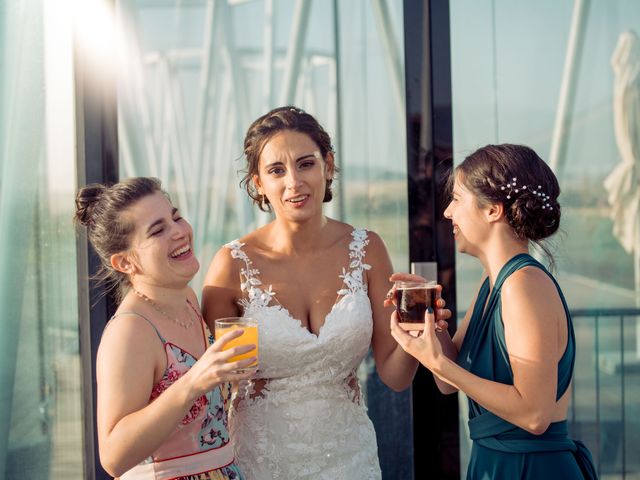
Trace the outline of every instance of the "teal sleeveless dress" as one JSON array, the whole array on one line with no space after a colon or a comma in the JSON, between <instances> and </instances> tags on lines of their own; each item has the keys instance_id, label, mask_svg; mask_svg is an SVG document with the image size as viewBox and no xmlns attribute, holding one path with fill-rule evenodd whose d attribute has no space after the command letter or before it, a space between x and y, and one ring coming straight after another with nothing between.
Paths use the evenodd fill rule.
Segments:
<instances>
[{"instance_id":1,"label":"teal sleeveless dress","mask_svg":"<svg viewBox=\"0 0 640 480\"><path fill-rule=\"evenodd\" d=\"M571 440L568 436L567 421L555 422L541 435L534 435L493 414L469 398L469 423L470 435L473 442L467 474L467 480L512 479L538 479L551 480L596 479L597 475L589 452L582 442ZM477 376L505 384L513 384L513 376L506 346L501 308L501 288L505 280L514 272L526 266L534 266L541 269L553 280L563 303L568 323L568 340L566 350L558 363L557 400L561 397L570 385L575 359L575 338L569 310L558 283L543 265L527 254L519 254L507 262L500 271L490 295L489 278L485 280L480 290L457 361L459 365Z\"/></svg>"}]
</instances>

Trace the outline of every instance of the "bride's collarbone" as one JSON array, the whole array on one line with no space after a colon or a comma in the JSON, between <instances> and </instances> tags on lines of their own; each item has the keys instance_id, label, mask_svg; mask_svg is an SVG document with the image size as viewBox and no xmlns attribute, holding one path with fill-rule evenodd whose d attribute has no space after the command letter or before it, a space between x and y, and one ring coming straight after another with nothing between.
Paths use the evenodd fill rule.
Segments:
<instances>
[{"instance_id":1,"label":"bride's collarbone","mask_svg":"<svg viewBox=\"0 0 640 480\"><path fill-rule=\"evenodd\" d=\"M271 287L278 301L289 310L295 310L299 312L310 312L311 316L316 316L317 312L330 309L337 299L338 291L345 287L341 276L349 266L350 259L348 251L343 249L338 255L318 255L296 258L289 256L280 256L266 252L254 252L252 266L257 269L259 278L264 288Z\"/></svg>"},{"instance_id":2,"label":"bride's collarbone","mask_svg":"<svg viewBox=\"0 0 640 480\"><path fill-rule=\"evenodd\" d=\"M337 249L329 252L321 250L302 255L287 255L270 252L256 252L254 263L263 275L285 271L293 276L304 277L311 275L329 278L342 272L342 268L348 268L350 261L349 251L346 249Z\"/></svg>"}]
</instances>

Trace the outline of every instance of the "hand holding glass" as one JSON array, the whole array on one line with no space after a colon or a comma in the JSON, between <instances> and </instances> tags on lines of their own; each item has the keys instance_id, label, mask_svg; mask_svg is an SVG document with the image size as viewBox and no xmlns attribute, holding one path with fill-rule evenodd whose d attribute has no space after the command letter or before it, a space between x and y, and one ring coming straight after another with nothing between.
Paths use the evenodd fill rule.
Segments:
<instances>
[{"instance_id":1,"label":"hand holding glass","mask_svg":"<svg viewBox=\"0 0 640 480\"><path fill-rule=\"evenodd\" d=\"M425 312L429 306L435 311L437 307L436 305L437 295L437 283L433 281L427 282L403 281L397 281L395 284L395 303L399 326L406 331L424 330Z\"/></svg>"},{"instance_id":2,"label":"hand holding glass","mask_svg":"<svg viewBox=\"0 0 640 480\"><path fill-rule=\"evenodd\" d=\"M258 325L255 319L248 317L227 317L214 320L215 336L216 340L226 333L239 329L243 329L243 334L238 337L231 340L225 344L223 351L238 346L255 345L255 349L243 354L235 356L229 359L228 362L234 362L254 356L258 357ZM235 373L239 373L256 372L258 365L257 361L251 365L242 369L237 370Z\"/></svg>"}]
</instances>

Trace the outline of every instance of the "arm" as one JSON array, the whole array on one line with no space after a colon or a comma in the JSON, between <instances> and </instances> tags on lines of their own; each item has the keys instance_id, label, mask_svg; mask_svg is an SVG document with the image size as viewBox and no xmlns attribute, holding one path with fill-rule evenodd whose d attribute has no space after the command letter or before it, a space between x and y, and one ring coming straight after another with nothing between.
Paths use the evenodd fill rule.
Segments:
<instances>
[{"instance_id":1,"label":"arm","mask_svg":"<svg viewBox=\"0 0 640 480\"><path fill-rule=\"evenodd\" d=\"M403 337L399 327L392 325L394 336L426 366L442 379L461 390L491 412L512 423L534 434L540 434L546 431L554 415L556 390L557 364L563 350L559 345L559 326L566 323L564 311L555 287L545 273L530 266L513 274L504 284L502 290L502 307L506 343L514 378L513 386L481 378L463 369L444 355L433 332L426 328L423 336L417 339ZM433 323L433 314L427 321Z\"/></svg>"},{"instance_id":2,"label":"arm","mask_svg":"<svg viewBox=\"0 0 640 480\"><path fill-rule=\"evenodd\" d=\"M389 278L392 272L392 265L386 248L381 238L373 232L368 232L369 243L365 260L372 268L366 272L368 285L368 292L373 314L373 324L372 349L378 375L385 384L396 391L401 391L410 386L417 370L418 363L415 358L403 351L390 334L389 319L394 307L385 306L385 297L390 287Z\"/></svg>"},{"instance_id":3,"label":"arm","mask_svg":"<svg viewBox=\"0 0 640 480\"><path fill-rule=\"evenodd\" d=\"M442 288L439 285L436 316L436 322L440 328L436 328L435 334L441 346L443 354L448 358L455 362L461 345L464 338L477 296L474 298L461 323L457 328L453 338L452 339L446 327L448 321L451 317L451 313L448 309L444 309L445 305L445 301L440 297ZM456 393L459 389L443 380L434 374L434 379L437 386L441 393L446 394ZM390 278L391 282L400 281L416 281L421 282L427 280L418 275L402 273L394 273ZM483 273L483 280L487 277ZM396 315L395 310L392 315Z\"/></svg>"},{"instance_id":4,"label":"arm","mask_svg":"<svg viewBox=\"0 0 640 480\"><path fill-rule=\"evenodd\" d=\"M101 462L106 471L117 478L154 452L175 429L198 397L215 388L222 382L235 380L247 377L230 374L232 369L248 365L248 359L240 362L225 363L235 353L250 351L250 347L239 347L220 352L226 341L239 335L224 337L209 348L189 371L168 388L154 402L148 403L154 382L165 368L166 359L163 347L152 327L140 317L123 315L115 320L105 331L99 347L97 362L98 403L97 414L99 449Z\"/></svg>"},{"instance_id":5,"label":"arm","mask_svg":"<svg viewBox=\"0 0 640 480\"><path fill-rule=\"evenodd\" d=\"M236 300L240 297L240 280L239 262L233 259L229 250L223 246L216 254L210 265L203 284L202 301L202 306L203 316L212 333L214 330L214 320L218 318L241 315L241 312Z\"/></svg>"},{"instance_id":6,"label":"arm","mask_svg":"<svg viewBox=\"0 0 640 480\"><path fill-rule=\"evenodd\" d=\"M436 330L435 335L441 346L444 355L452 361L455 362L459 351L450 335L448 331L446 330L440 332ZM458 392L457 387L443 380L435 374L434 379L437 386L441 393L446 395ZM465 315L465 321L469 321L468 320Z\"/></svg>"}]
</instances>

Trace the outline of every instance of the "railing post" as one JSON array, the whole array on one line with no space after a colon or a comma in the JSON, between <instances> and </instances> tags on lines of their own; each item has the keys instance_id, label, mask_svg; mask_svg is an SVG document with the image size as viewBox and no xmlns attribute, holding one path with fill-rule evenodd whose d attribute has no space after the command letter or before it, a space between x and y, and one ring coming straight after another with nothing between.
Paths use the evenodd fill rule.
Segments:
<instances>
[{"instance_id":1,"label":"railing post","mask_svg":"<svg viewBox=\"0 0 640 480\"><path fill-rule=\"evenodd\" d=\"M622 479L626 479L626 419L625 410L626 406L625 397L625 369L624 346L624 316L620 314L620 365L621 379L620 383L621 395L621 426L622 470Z\"/></svg>"},{"instance_id":2,"label":"railing post","mask_svg":"<svg viewBox=\"0 0 640 480\"><path fill-rule=\"evenodd\" d=\"M599 348L599 315L594 315L594 330L595 340L594 344L595 350L595 379L596 401L596 437L597 471L599 476L601 470L601 456L600 433L601 426L600 425L600 374L599 359L600 355Z\"/></svg>"}]
</instances>

